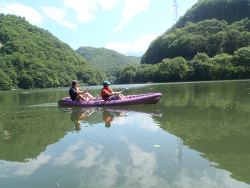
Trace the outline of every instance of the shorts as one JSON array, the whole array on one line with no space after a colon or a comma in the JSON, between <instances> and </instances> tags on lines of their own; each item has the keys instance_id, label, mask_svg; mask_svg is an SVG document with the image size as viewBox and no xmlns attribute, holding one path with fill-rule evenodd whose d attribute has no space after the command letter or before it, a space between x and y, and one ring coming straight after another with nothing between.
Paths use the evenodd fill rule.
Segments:
<instances>
[{"instance_id":1,"label":"shorts","mask_svg":"<svg viewBox=\"0 0 250 188\"><path fill-rule=\"evenodd\" d=\"M119 98L119 96L117 95L114 97L111 96L109 99L110 100L118 100Z\"/></svg>"}]
</instances>

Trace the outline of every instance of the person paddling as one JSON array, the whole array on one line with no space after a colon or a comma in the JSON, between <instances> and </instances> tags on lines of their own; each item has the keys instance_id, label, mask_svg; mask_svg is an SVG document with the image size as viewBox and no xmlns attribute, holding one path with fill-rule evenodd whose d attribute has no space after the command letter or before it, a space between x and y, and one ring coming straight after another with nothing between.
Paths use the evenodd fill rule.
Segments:
<instances>
[{"instance_id":1,"label":"person paddling","mask_svg":"<svg viewBox=\"0 0 250 188\"><path fill-rule=\"evenodd\" d=\"M101 92L102 99L106 101L110 99L111 96L116 95L118 95L110 100L122 100L127 98L121 94L121 90L120 92L113 92L111 87L108 86L111 84L111 83L107 81L104 81L103 84L103 88Z\"/></svg>"},{"instance_id":2,"label":"person paddling","mask_svg":"<svg viewBox=\"0 0 250 188\"><path fill-rule=\"evenodd\" d=\"M81 91L78 87L78 82L75 80L72 81L72 86L69 90L69 94L71 98L72 101L83 101L98 100L98 95L95 99L91 94L88 93L88 89L87 89L83 91Z\"/></svg>"}]
</instances>

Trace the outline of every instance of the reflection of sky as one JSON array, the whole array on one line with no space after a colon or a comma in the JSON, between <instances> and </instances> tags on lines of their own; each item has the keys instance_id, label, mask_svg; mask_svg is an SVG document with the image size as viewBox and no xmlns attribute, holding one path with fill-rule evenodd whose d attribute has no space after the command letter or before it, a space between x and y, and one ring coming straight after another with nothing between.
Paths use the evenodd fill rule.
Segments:
<instances>
[{"instance_id":1,"label":"reflection of sky","mask_svg":"<svg viewBox=\"0 0 250 188\"><path fill-rule=\"evenodd\" d=\"M145 129L153 131L157 131L160 127L158 125L151 117L151 115L144 114L143 117L144 118L138 118L138 114L129 114L129 118L123 117L122 117L115 119L113 124L122 125L136 125L134 124L140 125L140 127Z\"/></svg>"},{"instance_id":2,"label":"reflection of sky","mask_svg":"<svg viewBox=\"0 0 250 188\"><path fill-rule=\"evenodd\" d=\"M50 155L40 154L42 155L38 156L36 160L33 159L28 162L25 163L0 161L0 177L5 177L22 176L28 176L34 173L34 171L38 169L41 165L48 163L49 160L51 160L51 156Z\"/></svg>"},{"instance_id":3,"label":"reflection of sky","mask_svg":"<svg viewBox=\"0 0 250 188\"><path fill-rule=\"evenodd\" d=\"M72 133L68 134L59 142L47 147L46 151L35 159L31 159L25 163L21 163L4 161L0 161L0 182L8 177L18 177L24 178L19 181L20 187L26 187L25 178L44 173L45 171L45 186L39 187L57 187L57 183L62 187L97 187L108 188L119 187L123 188L134 187L153 187L175 187L179 188L208 187L225 187L234 188L236 187L249 188L249 186L230 177L230 173L210 166L208 161L201 157L198 152L191 150L187 147L183 147L182 164L178 159L178 141L176 137L166 132L162 131L149 115L143 115L130 114L129 118L123 117L119 117L112 122L113 127L106 129L103 122L95 126L83 128L78 134ZM11 187L11 182L5 182L6 187ZM157 143L160 147L154 147ZM142 138L146 139L141 142ZM133 129L133 134L130 133ZM43 170L46 166L46 171ZM158 130L157 132L151 130Z\"/></svg>"}]
</instances>

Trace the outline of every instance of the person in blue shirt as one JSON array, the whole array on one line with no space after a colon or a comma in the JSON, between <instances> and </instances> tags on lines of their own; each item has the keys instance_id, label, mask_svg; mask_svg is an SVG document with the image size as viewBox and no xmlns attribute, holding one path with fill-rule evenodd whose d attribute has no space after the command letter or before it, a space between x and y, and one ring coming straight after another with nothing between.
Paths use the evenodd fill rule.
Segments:
<instances>
[{"instance_id":1,"label":"person in blue shirt","mask_svg":"<svg viewBox=\"0 0 250 188\"><path fill-rule=\"evenodd\" d=\"M87 89L83 91L80 91L79 87L78 89L78 82L75 80L72 81L72 86L69 90L69 94L71 98L72 101L83 101L98 100L98 96L95 98L90 94L87 92Z\"/></svg>"}]
</instances>

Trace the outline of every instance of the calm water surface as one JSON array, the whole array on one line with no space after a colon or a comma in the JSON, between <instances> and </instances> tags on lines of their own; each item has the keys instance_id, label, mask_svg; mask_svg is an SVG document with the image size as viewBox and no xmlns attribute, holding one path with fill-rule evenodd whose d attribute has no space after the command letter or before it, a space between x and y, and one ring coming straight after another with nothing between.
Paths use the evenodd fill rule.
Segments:
<instances>
[{"instance_id":1,"label":"calm water surface","mask_svg":"<svg viewBox=\"0 0 250 188\"><path fill-rule=\"evenodd\" d=\"M127 85L113 86L114 90L120 90L127 87L131 88L125 94L135 94L160 92L164 95L157 105L142 105L118 108L70 108L58 107L57 101L68 95L68 88L13 91L0 91L0 183L2 188L55 188L59 187L72 188L146 188L150 187L191 188L212 188L250 188L250 80L245 81L209 82L161 84ZM101 87L89 87L89 91L94 95L99 94Z\"/></svg>"}]
</instances>

